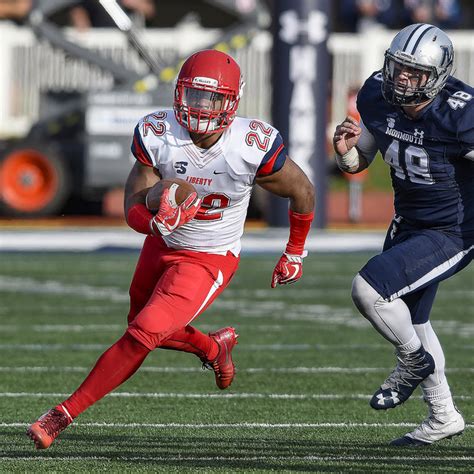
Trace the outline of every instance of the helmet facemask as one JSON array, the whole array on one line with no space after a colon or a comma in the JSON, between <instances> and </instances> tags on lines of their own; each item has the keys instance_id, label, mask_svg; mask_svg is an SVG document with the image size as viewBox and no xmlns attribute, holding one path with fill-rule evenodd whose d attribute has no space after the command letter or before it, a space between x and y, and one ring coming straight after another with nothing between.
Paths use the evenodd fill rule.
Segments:
<instances>
[{"instance_id":1,"label":"helmet facemask","mask_svg":"<svg viewBox=\"0 0 474 474\"><path fill-rule=\"evenodd\" d=\"M385 58L383 70L383 81L382 90L385 100L394 105L407 106L415 106L430 100L438 93L440 89L437 85L439 78L438 72L435 67L432 67L416 64L411 61L395 56L388 51L385 54Z\"/></svg>"},{"instance_id":2,"label":"helmet facemask","mask_svg":"<svg viewBox=\"0 0 474 474\"><path fill-rule=\"evenodd\" d=\"M239 100L233 92L222 88L218 88L213 85L208 85L196 84L196 80L193 81L179 80L176 86L174 106L176 117L179 123L191 132L202 134L206 134L215 133L228 127L233 120L238 106ZM203 78L208 82L212 82L213 79Z\"/></svg>"}]
</instances>

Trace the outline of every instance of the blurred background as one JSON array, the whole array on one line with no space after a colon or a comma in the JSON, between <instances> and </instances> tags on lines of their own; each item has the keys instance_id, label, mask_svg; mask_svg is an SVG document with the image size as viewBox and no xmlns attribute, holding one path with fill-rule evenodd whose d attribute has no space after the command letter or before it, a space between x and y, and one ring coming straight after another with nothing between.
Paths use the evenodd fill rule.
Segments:
<instances>
[{"instance_id":1,"label":"blurred background","mask_svg":"<svg viewBox=\"0 0 474 474\"><path fill-rule=\"evenodd\" d=\"M378 159L368 172L351 179L337 170L334 164L331 138L335 125L349 113L356 116L355 100L358 89L369 75L382 66L384 52L397 30L410 23L427 22L444 28L453 40L456 52L455 75L470 84L474 84L474 3L467 0L302 0L294 1L274 0L100 0L0 0L0 218L2 223L17 223L20 218L33 222L47 218L55 222L82 221L124 223L122 205L124 181L134 161L129 148L134 126L140 117L155 110L172 106L173 81L184 58L198 49L215 48L228 52L241 64L246 84L238 115L258 118L277 126L287 142L289 153L311 177L318 190L317 227L384 226L392 216L392 198L388 167ZM286 204L272 200L263 190L255 189L247 221L266 227L286 225Z\"/></svg>"}]
</instances>

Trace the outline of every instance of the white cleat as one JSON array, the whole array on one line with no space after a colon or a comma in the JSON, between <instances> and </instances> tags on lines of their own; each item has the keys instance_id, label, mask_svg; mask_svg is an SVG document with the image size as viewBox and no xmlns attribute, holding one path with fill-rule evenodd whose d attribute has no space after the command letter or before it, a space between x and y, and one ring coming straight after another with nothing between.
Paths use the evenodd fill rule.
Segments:
<instances>
[{"instance_id":1,"label":"white cleat","mask_svg":"<svg viewBox=\"0 0 474 474\"><path fill-rule=\"evenodd\" d=\"M423 446L432 444L443 439L448 439L462 434L465 428L465 422L460 412L456 409L448 411L445 406L435 405L431 405L429 416L417 427L411 432L398 439L393 440L389 445L396 446Z\"/></svg>"}]
</instances>

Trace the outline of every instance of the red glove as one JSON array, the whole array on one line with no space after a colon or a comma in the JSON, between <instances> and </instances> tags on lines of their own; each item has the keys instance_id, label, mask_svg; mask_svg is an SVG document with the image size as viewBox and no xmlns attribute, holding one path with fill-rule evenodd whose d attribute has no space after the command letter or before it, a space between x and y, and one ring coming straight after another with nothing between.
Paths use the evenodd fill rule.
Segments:
<instances>
[{"instance_id":1,"label":"red glove","mask_svg":"<svg viewBox=\"0 0 474 474\"><path fill-rule=\"evenodd\" d=\"M150 224L151 232L155 235L168 235L174 231L174 230L192 220L200 208L201 203L201 199L198 198L196 192L194 192L188 196L188 198L179 205L174 204L170 199L170 189L168 188L163 191L160 201L160 206L155 216L151 219Z\"/></svg>"},{"instance_id":2,"label":"red glove","mask_svg":"<svg viewBox=\"0 0 474 474\"><path fill-rule=\"evenodd\" d=\"M281 257L274 269L272 277L271 287L274 288L279 284L287 284L296 282L302 275L303 258L307 256L307 252L304 248L305 241L310 229L314 214L313 212L305 214L297 213L289 209L290 233L289 240L284 253Z\"/></svg>"},{"instance_id":3,"label":"red glove","mask_svg":"<svg viewBox=\"0 0 474 474\"><path fill-rule=\"evenodd\" d=\"M303 273L303 258L308 253L304 252L303 255L292 255L285 253L281 256L273 272L271 286L274 289L278 284L280 285L294 283L299 279L300 279Z\"/></svg>"}]
</instances>

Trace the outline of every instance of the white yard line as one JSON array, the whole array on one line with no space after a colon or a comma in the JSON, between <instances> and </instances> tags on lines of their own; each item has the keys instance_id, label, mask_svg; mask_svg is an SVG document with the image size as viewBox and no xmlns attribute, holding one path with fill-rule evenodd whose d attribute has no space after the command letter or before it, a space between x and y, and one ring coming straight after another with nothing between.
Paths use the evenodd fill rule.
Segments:
<instances>
[{"instance_id":1,"label":"white yard line","mask_svg":"<svg viewBox=\"0 0 474 474\"><path fill-rule=\"evenodd\" d=\"M97 299L118 302L125 302L129 300L128 290L123 291L115 287L100 287L82 284L78 285L74 284L66 284L62 282L54 280L50 280L40 281L32 278L24 277L16 277L0 275L0 290L5 291L13 291L18 293L60 295L71 295L83 297L87 299Z\"/></svg>"},{"instance_id":2,"label":"white yard line","mask_svg":"<svg viewBox=\"0 0 474 474\"><path fill-rule=\"evenodd\" d=\"M224 462L277 462L281 461L288 462L335 462L335 463L355 461L374 461L385 462L402 461L406 462L413 461L427 461L438 462L452 461L456 462L461 461L474 461L474 456L426 456L420 457L419 455L389 456L345 455L336 454L331 456L317 456L313 455L303 456L296 456L292 455L284 456L204 456L201 457L195 456L109 456L105 455L93 456L84 455L84 456L42 456L33 455L29 457L0 456L0 461L6 461L49 462L53 461L62 462L77 461L81 462L86 461L120 461L131 462L136 461L171 462L213 462L217 461Z\"/></svg>"},{"instance_id":3,"label":"white yard line","mask_svg":"<svg viewBox=\"0 0 474 474\"><path fill-rule=\"evenodd\" d=\"M310 423L258 423L254 422L236 423L177 423L173 422L169 423L121 423L91 422L87 423L75 422L74 426L84 427L105 428L160 428L190 428L203 429L226 428L241 428L274 429L289 429L296 428L300 429L313 428L389 428L412 427L418 424L418 422L378 423L360 423L354 422L344 423L332 422ZM30 423L20 422L10 422L12 423L1 422L0 427L27 427ZM468 423L465 428L472 428L474 425Z\"/></svg>"},{"instance_id":4,"label":"white yard line","mask_svg":"<svg viewBox=\"0 0 474 474\"><path fill-rule=\"evenodd\" d=\"M0 350L24 350L39 351L43 352L48 351L63 350L86 351L99 351L107 349L111 345L99 344L0 344Z\"/></svg>"},{"instance_id":5,"label":"white yard line","mask_svg":"<svg viewBox=\"0 0 474 474\"><path fill-rule=\"evenodd\" d=\"M0 324L0 333L7 332L22 332L23 334L28 331L43 333L86 332L97 332L112 333L120 330L124 331L126 327L125 317L122 324L33 324L29 325L21 324ZM250 327L254 330L262 331L266 332L270 331L281 332L288 330L288 325L284 324L255 324L254 322L246 320L238 323L239 328L244 327ZM216 325L206 324L202 324L198 322L195 326L200 330L209 332L216 330ZM370 346L376 348L387 347L387 344L371 344ZM299 328L306 328L314 327L312 324L300 324ZM103 311L99 305L95 314L99 314ZM74 314L77 314L85 310L81 309ZM120 320L120 316L118 316L117 321Z\"/></svg>"},{"instance_id":6,"label":"white yard line","mask_svg":"<svg viewBox=\"0 0 474 474\"><path fill-rule=\"evenodd\" d=\"M291 367L267 368L263 367L245 368L235 369L240 373L271 373L294 374L309 374L332 373L354 374L363 373L386 373L394 368L384 367L334 367ZM91 367L79 366L0 366L0 373L41 373L45 372L60 373L73 373L77 372L81 373L90 371ZM181 373L202 372L202 368L198 367L145 367L139 369L140 372L156 373ZM449 373L474 373L474 368L449 368L445 371Z\"/></svg>"},{"instance_id":7,"label":"white yard line","mask_svg":"<svg viewBox=\"0 0 474 474\"><path fill-rule=\"evenodd\" d=\"M125 324L33 324L27 327L23 324L0 324L0 334L21 332L23 335L29 332L40 333L81 333L94 332L92 333L114 334L125 331ZM368 350L385 350L389 347L386 343L374 344L318 344L309 347L306 345L298 345L297 349L305 350L312 347L319 350L355 349ZM261 331L267 333L271 331L276 332L284 332L288 331L288 324L256 324L250 320L240 321L237 326L241 329L250 327L252 331ZM239 351L243 346L248 350L256 351L263 350L289 350L296 345L273 344L269 345L239 343ZM454 334L454 329L447 328L443 329L443 322L437 321L435 326L441 326L436 328L437 332L441 334ZM216 329L216 325L204 324L197 323L195 327L204 332L210 332ZM304 321L298 325L298 329L314 329L314 322L310 321ZM456 343L456 350L474 350L474 344L468 344ZM34 345L34 348L23 345L23 349L33 349L44 346ZM6 348L14 348L10 343ZM460 327L464 323L458 322ZM0 351L3 345L0 343ZM102 348L106 348L105 344Z\"/></svg>"},{"instance_id":8,"label":"white yard line","mask_svg":"<svg viewBox=\"0 0 474 474\"><path fill-rule=\"evenodd\" d=\"M238 351L266 352L271 351L304 351L311 350L318 351L327 350L332 351L340 349L349 350L376 350L380 349L387 350L389 346L386 344L315 344L247 344L239 342ZM34 344L2 343L0 346L0 351L5 350L39 351L43 352L52 351L64 350L68 351L72 350L77 351L102 351L109 348L111 344L65 344L61 343L51 344ZM473 350L474 346L470 344L457 344L456 350Z\"/></svg>"},{"instance_id":9,"label":"white yard line","mask_svg":"<svg viewBox=\"0 0 474 474\"><path fill-rule=\"evenodd\" d=\"M165 399L169 398L174 399L266 399L289 400L336 400L359 399L369 400L373 394L291 394L283 393L279 394L275 393L186 393L160 392L111 392L107 397L120 398L146 398ZM65 398L71 394L65 393L27 392L0 392L0 398ZM472 395L456 395L454 399L468 400L472 399ZM411 397L414 398L422 398L420 397Z\"/></svg>"},{"instance_id":10,"label":"white yard line","mask_svg":"<svg viewBox=\"0 0 474 474\"><path fill-rule=\"evenodd\" d=\"M226 295L214 302L213 307L219 311L231 311L238 314L240 318L252 318L252 324L258 323L255 318L263 318L267 320L316 324L334 325L344 326L357 329L369 329L369 323L363 318L357 315L353 307L337 308L322 304L304 304L304 299L297 305L283 301L275 301L268 290L257 289L255 295L251 292L244 299L239 297L239 293L234 297L232 288ZM0 291L32 294L71 295L89 300L97 300L115 303L123 303L128 302L128 291L115 287L100 287L89 285L66 284L55 280L42 281L25 277L14 277L7 275L0 275ZM466 339L474 335L474 323L454 320L436 321L435 328L440 334L451 334ZM71 312L65 308L52 308L53 313L62 316ZM303 293L312 299L317 296L313 290ZM328 290L323 290L326 295Z\"/></svg>"}]
</instances>

